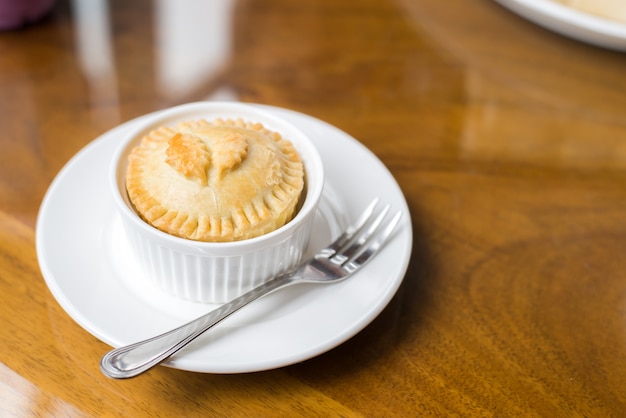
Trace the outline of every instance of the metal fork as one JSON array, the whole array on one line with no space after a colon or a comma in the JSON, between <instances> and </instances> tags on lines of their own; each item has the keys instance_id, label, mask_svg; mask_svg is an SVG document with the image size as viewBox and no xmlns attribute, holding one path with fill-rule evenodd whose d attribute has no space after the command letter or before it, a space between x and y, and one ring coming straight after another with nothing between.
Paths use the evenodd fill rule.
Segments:
<instances>
[{"instance_id":1,"label":"metal fork","mask_svg":"<svg viewBox=\"0 0 626 418\"><path fill-rule=\"evenodd\" d=\"M136 376L152 368L172 356L199 336L232 314L253 301L278 289L297 283L333 283L344 279L356 272L375 255L387 240L396 226L402 214L399 210L384 226L383 222L391 206L386 206L375 216L378 199L370 203L354 225L347 228L335 241L290 272L278 276L206 314L179 327L158 336L110 351L101 358L100 367L104 374L113 378L127 378Z\"/></svg>"}]
</instances>

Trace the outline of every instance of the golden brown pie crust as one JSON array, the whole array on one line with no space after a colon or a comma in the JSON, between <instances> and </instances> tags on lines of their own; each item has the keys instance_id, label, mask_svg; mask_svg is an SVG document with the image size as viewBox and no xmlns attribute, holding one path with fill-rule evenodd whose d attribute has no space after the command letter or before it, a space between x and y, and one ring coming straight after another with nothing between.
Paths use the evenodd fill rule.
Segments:
<instances>
[{"instance_id":1,"label":"golden brown pie crust","mask_svg":"<svg viewBox=\"0 0 626 418\"><path fill-rule=\"evenodd\" d=\"M210 122L203 120L184 122L173 128L161 127L149 133L129 154L126 184L128 195L137 212L146 222L167 233L184 238L201 241L218 242L234 241L256 237L272 231L282 226L292 218L304 187L304 170L302 161L291 142L260 124L236 120L217 120Z\"/></svg>"}]
</instances>

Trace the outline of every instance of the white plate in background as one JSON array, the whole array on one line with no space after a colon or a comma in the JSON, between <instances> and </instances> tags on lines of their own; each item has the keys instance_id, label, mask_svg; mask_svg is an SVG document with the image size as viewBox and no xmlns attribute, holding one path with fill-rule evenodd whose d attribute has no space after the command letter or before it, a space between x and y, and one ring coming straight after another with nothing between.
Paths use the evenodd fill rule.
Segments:
<instances>
[{"instance_id":1,"label":"white plate in background","mask_svg":"<svg viewBox=\"0 0 626 418\"><path fill-rule=\"evenodd\" d=\"M550 0L494 0L498 3L515 13L543 27L565 36L590 44L613 50L626 51L626 24L583 12L563 4Z\"/></svg>"}]
</instances>

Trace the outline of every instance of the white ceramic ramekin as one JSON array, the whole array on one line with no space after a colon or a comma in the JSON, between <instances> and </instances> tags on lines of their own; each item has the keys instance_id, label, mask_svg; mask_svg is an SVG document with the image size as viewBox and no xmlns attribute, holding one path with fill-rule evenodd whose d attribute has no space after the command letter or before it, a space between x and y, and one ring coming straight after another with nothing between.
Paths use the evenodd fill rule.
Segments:
<instances>
[{"instance_id":1,"label":"white ceramic ramekin","mask_svg":"<svg viewBox=\"0 0 626 418\"><path fill-rule=\"evenodd\" d=\"M324 180L323 165L318 152L307 135L290 123L252 105L232 102L197 102L174 107L143 118L126 134L112 161L110 175L112 193L130 246L141 267L153 282L167 293L189 300L210 303L226 302L240 295L276 275L295 267L300 261L305 250L322 192ZM223 243L200 242L172 236L149 225L138 216L128 199L125 186L125 176L128 154L144 135L160 126L173 126L182 121L205 119L209 121L218 118L241 118L246 121L259 122L291 141L303 161L305 170L305 194L295 217L283 227L259 237L242 241Z\"/></svg>"}]
</instances>

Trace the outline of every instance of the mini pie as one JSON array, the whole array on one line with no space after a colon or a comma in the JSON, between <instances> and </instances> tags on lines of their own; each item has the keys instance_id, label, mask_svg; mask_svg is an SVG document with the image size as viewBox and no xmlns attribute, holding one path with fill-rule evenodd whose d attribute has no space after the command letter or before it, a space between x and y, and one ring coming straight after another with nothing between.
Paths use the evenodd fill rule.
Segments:
<instances>
[{"instance_id":1,"label":"mini pie","mask_svg":"<svg viewBox=\"0 0 626 418\"><path fill-rule=\"evenodd\" d=\"M304 170L302 161L290 141L265 128L262 124L236 120L217 120L210 122L203 120L183 122L173 128L160 127L146 135L129 155L126 176L127 193L138 214L149 224L169 234L198 241L225 242L254 238L279 228L293 217L304 187Z\"/></svg>"}]
</instances>

